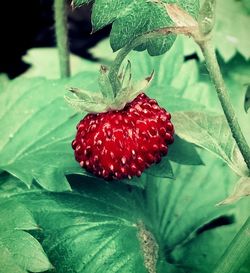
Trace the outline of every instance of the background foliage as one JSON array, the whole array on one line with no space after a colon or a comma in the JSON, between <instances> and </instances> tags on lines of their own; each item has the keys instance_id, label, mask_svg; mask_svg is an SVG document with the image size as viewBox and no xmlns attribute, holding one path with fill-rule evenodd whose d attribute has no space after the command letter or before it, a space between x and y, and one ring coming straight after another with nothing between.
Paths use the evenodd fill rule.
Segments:
<instances>
[{"instance_id":1,"label":"background foliage","mask_svg":"<svg viewBox=\"0 0 250 273\"><path fill-rule=\"evenodd\" d=\"M243 199L232 205L215 207L230 194L239 178L247 170L222 118L221 110L198 50L188 38L179 37L169 51L161 56L151 57L145 52L132 52L127 58L132 62L133 78L136 81L150 74L154 68L156 77L147 93L173 114L177 135L168 156L162 163L151 168L141 178L128 181L107 183L86 173L75 163L70 143L75 133L75 126L82 117L67 106L63 98L67 87L72 86L97 91L98 64L71 56L74 76L67 80L58 80L58 70L55 63L56 49L32 49L25 58L32 64L31 69L15 80L10 81L2 74L0 78L0 124L1 128L0 147L0 203L1 207L0 246L0 272L6 273L17 272L87 272L193 272L210 272L249 214L249 199ZM246 91L249 84L250 62L249 43L245 26L250 20L246 1L219 1L215 34L215 42L224 77L229 88L231 99L244 132L250 144L249 111ZM108 1L114 10L99 17L109 6L103 6L103 1L95 0L92 21L96 30L114 21L111 39L112 48L117 50L139 33L162 24L159 8L141 10L142 1L124 1L131 7L121 14L112 1ZM169 49L175 37L150 42L139 49L146 48L151 55L157 55ZM104 41L91 51L101 62L109 65L115 54L111 54L109 41ZM196 1L183 1L185 8L194 15L197 11ZM131 30L122 40L118 34L124 23ZM138 22L136 18L151 18L156 12L158 20ZM197 121L196 126L190 126L190 118ZM248 264L240 270L247 273ZM237 20L232 20L237 9ZM196 58L190 60L191 54L196 54ZM87 1L77 0L76 5Z\"/></svg>"}]
</instances>

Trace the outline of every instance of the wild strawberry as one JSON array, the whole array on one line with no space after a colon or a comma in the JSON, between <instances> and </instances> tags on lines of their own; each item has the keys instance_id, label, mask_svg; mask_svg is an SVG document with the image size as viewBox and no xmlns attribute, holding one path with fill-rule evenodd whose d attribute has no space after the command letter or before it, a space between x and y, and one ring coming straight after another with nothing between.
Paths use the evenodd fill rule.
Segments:
<instances>
[{"instance_id":1,"label":"wild strawberry","mask_svg":"<svg viewBox=\"0 0 250 273\"><path fill-rule=\"evenodd\" d=\"M98 80L101 93L95 93L75 88L69 88L76 98L66 97L67 102L80 111L90 112L77 124L77 134L71 145L75 152L75 157L81 166L97 176L107 179L117 179L130 178L134 176L140 176L142 172L152 164L160 162L162 156L166 155L168 151L168 145L173 142L174 127L170 121L171 116L168 112L159 106L156 101L146 96L141 90L145 90L153 78L153 73L144 80L134 85L131 84L131 65L129 61L126 67L119 76L115 75L110 75L106 67L101 66L99 81Z\"/></svg>"},{"instance_id":2,"label":"wild strawberry","mask_svg":"<svg viewBox=\"0 0 250 273\"><path fill-rule=\"evenodd\" d=\"M152 164L160 162L162 156L166 155L168 151L168 145L173 143L173 139L174 129L172 123L170 122L171 116L167 111L159 106L155 100L149 98L144 93L140 93L132 102L127 103L123 109L119 110L113 110L102 113L93 114L89 114L83 118L77 126L77 133L75 139L71 144L75 152L75 157L81 166L97 176L107 179L117 179L130 178L134 176L140 176L142 172Z\"/></svg>"}]
</instances>

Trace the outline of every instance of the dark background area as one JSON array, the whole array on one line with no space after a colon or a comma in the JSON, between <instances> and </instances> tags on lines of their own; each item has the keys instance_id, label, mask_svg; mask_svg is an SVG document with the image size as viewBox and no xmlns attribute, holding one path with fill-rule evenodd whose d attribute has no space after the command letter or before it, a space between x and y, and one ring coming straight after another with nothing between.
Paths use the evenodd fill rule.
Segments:
<instances>
[{"instance_id":1,"label":"dark background area","mask_svg":"<svg viewBox=\"0 0 250 273\"><path fill-rule=\"evenodd\" d=\"M10 78L14 78L24 72L29 66L21 60L22 56L26 53L29 48L38 47L54 47L56 43L55 39L54 26L53 0L26 0L24 1L16 0L10 1L2 1L0 7L0 32L1 36L0 43L0 73L6 73ZM71 52L81 57L93 60L93 57L88 53L88 49L92 47L102 39L108 36L110 31L110 27L105 28L102 30L90 35L91 31L91 21L90 17L91 11L91 5L88 5L72 10L69 0L68 7L68 22L70 49Z\"/></svg>"}]
</instances>

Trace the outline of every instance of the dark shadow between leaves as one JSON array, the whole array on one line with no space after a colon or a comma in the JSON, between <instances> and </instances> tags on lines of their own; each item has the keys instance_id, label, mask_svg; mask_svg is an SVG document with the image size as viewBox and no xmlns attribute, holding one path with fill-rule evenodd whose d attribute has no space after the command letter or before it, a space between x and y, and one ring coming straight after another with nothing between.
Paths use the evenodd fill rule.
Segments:
<instances>
[{"instance_id":1,"label":"dark shadow between leaves","mask_svg":"<svg viewBox=\"0 0 250 273\"><path fill-rule=\"evenodd\" d=\"M235 217L232 215L223 215L219 217L215 219L214 219L208 223L199 228L196 232L197 235L199 235L206 231L210 230L223 226L230 225L234 223L235 223Z\"/></svg>"}]
</instances>

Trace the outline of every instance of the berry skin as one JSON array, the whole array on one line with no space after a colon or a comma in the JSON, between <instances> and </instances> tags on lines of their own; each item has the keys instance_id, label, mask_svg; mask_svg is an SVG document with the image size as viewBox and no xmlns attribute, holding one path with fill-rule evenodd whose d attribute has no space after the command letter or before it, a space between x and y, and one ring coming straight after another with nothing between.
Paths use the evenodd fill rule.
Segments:
<instances>
[{"instance_id":1,"label":"berry skin","mask_svg":"<svg viewBox=\"0 0 250 273\"><path fill-rule=\"evenodd\" d=\"M75 139L72 143L72 147L75 152L75 157L82 167L95 175L108 180L130 178L134 176L140 176L142 172L152 164L160 162L162 156L166 155L168 151L168 145L173 143L174 128L170 120L172 116L167 111L159 106L155 100L149 98L143 92L131 102L126 105L123 110L94 114L89 114L82 119L77 126L77 133Z\"/></svg>"}]
</instances>

